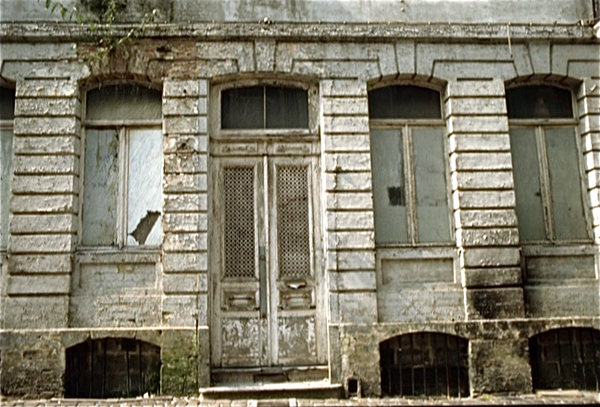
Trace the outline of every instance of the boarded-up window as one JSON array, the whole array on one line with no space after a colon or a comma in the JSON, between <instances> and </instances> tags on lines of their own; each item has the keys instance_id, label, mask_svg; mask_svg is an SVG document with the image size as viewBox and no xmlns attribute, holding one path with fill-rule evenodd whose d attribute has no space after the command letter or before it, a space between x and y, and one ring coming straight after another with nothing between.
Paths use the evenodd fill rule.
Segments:
<instances>
[{"instance_id":1,"label":"boarded-up window","mask_svg":"<svg viewBox=\"0 0 600 407\"><path fill-rule=\"evenodd\" d=\"M411 86L393 86L387 88L372 90L369 95L369 102L371 125L371 148L376 238L377 244L410 244L447 242L451 240L450 217L448 202L445 142L439 92L430 89Z\"/></svg>"},{"instance_id":2,"label":"boarded-up window","mask_svg":"<svg viewBox=\"0 0 600 407\"><path fill-rule=\"evenodd\" d=\"M221 128L226 129L304 129L308 128L308 92L304 89L275 86L254 86L222 90L221 95Z\"/></svg>"},{"instance_id":3,"label":"boarded-up window","mask_svg":"<svg viewBox=\"0 0 600 407\"><path fill-rule=\"evenodd\" d=\"M13 144L13 124L15 100L15 95L14 90L6 88L0 88L0 182L0 244L0 248L6 248L8 240L11 187Z\"/></svg>"},{"instance_id":4,"label":"boarded-up window","mask_svg":"<svg viewBox=\"0 0 600 407\"><path fill-rule=\"evenodd\" d=\"M574 389L596 391L600 390L600 331L589 328L565 328L553 330L539 334L530 339L530 351L533 385L534 389Z\"/></svg>"},{"instance_id":5,"label":"boarded-up window","mask_svg":"<svg viewBox=\"0 0 600 407\"><path fill-rule=\"evenodd\" d=\"M132 397L140 396L146 393L158 394L160 389L160 348L149 343L133 339L115 338L103 338L105 339L89 340L66 350L66 397L73 398L109 398Z\"/></svg>"},{"instance_id":6,"label":"boarded-up window","mask_svg":"<svg viewBox=\"0 0 600 407\"><path fill-rule=\"evenodd\" d=\"M88 246L157 245L161 244L162 132L160 128L161 112L161 92L135 86L118 86L105 88L88 92L86 118L83 218L82 244Z\"/></svg>"},{"instance_id":7,"label":"boarded-up window","mask_svg":"<svg viewBox=\"0 0 600 407\"><path fill-rule=\"evenodd\" d=\"M384 396L428 396L469 397L468 362L468 340L456 336L436 333L415 333L392 338L380 344L380 356L382 392Z\"/></svg>"},{"instance_id":8,"label":"boarded-up window","mask_svg":"<svg viewBox=\"0 0 600 407\"><path fill-rule=\"evenodd\" d=\"M580 165L581 154L578 147L576 125L573 115L571 93L566 90L545 86L533 86L507 90L507 105L510 122L510 136L516 199L516 209L519 222L520 237L523 242L544 241L569 241L589 239L585 212L584 193L581 176Z\"/></svg>"}]
</instances>

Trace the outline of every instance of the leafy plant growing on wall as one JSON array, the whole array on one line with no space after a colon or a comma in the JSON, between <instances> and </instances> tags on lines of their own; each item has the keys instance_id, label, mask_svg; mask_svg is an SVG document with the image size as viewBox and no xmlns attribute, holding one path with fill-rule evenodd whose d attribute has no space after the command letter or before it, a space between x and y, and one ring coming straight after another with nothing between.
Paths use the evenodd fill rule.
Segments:
<instances>
[{"instance_id":1,"label":"leafy plant growing on wall","mask_svg":"<svg viewBox=\"0 0 600 407\"><path fill-rule=\"evenodd\" d=\"M44 1L45 8L52 14L59 13L64 22L75 22L81 26L88 26L91 33L96 35L100 38L95 51L89 54L89 60L100 59L121 50L133 40L142 36L149 25L160 22L160 13L158 9L154 9L142 16L141 21L135 23L129 27L125 34L121 32L117 33L115 25L120 14L124 12L127 4L126 0L80 0L80 7L74 5L69 8L59 1L53 0L38 0L38 3Z\"/></svg>"}]
</instances>

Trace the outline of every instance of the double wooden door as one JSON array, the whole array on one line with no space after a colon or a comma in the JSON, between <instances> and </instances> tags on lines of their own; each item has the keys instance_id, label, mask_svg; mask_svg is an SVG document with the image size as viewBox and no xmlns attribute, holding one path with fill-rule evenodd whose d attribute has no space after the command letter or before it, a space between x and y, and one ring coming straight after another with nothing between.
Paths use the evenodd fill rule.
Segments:
<instances>
[{"instance_id":1,"label":"double wooden door","mask_svg":"<svg viewBox=\"0 0 600 407\"><path fill-rule=\"evenodd\" d=\"M322 251L319 196L319 179L318 156L309 153L315 148L311 145L275 145L266 142L257 146L254 153L240 155L233 146L221 146L212 158L212 173L211 284L212 295L211 358L214 367L251 367L316 365L326 362L326 340L322 278Z\"/></svg>"}]
</instances>

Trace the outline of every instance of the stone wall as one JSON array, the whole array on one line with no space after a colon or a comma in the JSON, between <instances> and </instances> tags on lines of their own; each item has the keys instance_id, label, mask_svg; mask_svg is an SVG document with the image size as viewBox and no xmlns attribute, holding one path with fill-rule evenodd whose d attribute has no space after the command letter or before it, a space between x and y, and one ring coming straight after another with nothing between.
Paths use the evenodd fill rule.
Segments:
<instances>
[{"instance_id":1,"label":"stone wall","mask_svg":"<svg viewBox=\"0 0 600 407\"><path fill-rule=\"evenodd\" d=\"M70 43L22 43L13 36L3 43L1 77L16 88L14 163L9 247L3 273L2 380L3 395L60 396L64 391L65 349L89 338L132 337L161 346L162 370L161 389L164 394L191 394L210 383L210 281L207 232L210 228L208 170L211 127L208 120L211 84L251 78L318 82L324 246L328 309L329 366L331 382L341 383L350 376L361 378L364 395L379 395L379 342L400 334L423 331L455 334L470 340L471 394L532 391L527 340L534 334L557 327L575 326L599 328L597 258L586 267L585 281L563 277L534 287L523 282L504 87L516 78L551 79L577 92L580 128L595 240L577 247L546 247L552 254L570 258L598 251L598 149L600 92L598 44L586 27L520 28L510 44L496 27L457 43L454 28L434 26L430 37L408 39L376 29L365 39L354 41L348 26L342 40L332 31L320 42L310 32L319 26L305 26L305 32L281 29L273 39L264 25L248 24L236 36L207 39L181 37L145 39L111 60L87 64L89 46ZM399 83L435 84L443 93L455 245L449 248L454 279L415 289L415 297L427 299L400 320L389 322L381 311L374 229L368 106L368 90L375 85ZM78 250L79 239L82 93L95 83L111 80L148 82L163 87L163 234L161 250L141 254L117 251L111 259ZM133 269L126 279L111 278L125 265ZM67 35L54 26L57 37Z\"/></svg>"},{"instance_id":2,"label":"stone wall","mask_svg":"<svg viewBox=\"0 0 600 407\"><path fill-rule=\"evenodd\" d=\"M342 0L263 0L259 2L250 2L242 0L127 0L122 20L134 21L144 14L156 9L160 10L162 17L168 22L182 23L203 21L236 22L257 22L266 18L272 21L283 22L386 22L390 21L407 22L481 22L524 23L535 22L551 24L555 22L562 23L573 23L577 21L593 19L593 0L531 0L526 2L515 0L476 1L468 0L445 2L434 0L415 0L411 1L391 0L368 0L357 2ZM58 11L52 17L44 10L44 6L33 0L4 0L0 9L3 21L62 21ZM79 4L77 0L64 0L62 3L69 7Z\"/></svg>"}]
</instances>

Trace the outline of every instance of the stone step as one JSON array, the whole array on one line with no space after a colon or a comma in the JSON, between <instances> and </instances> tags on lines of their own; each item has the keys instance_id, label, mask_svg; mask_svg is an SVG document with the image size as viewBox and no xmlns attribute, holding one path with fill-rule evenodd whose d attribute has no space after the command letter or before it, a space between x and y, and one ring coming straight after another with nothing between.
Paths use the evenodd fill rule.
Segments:
<instances>
[{"instance_id":1,"label":"stone step","mask_svg":"<svg viewBox=\"0 0 600 407\"><path fill-rule=\"evenodd\" d=\"M341 384L331 384L328 382L321 381L317 382L294 382L272 383L260 383L220 386L200 389L200 398L203 400L235 400L246 399L261 400L270 399L275 400L280 399L337 399L343 396L343 389Z\"/></svg>"},{"instance_id":2,"label":"stone step","mask_svg":"<svg viewBox=\"0 0 600 407\"><path fill-rule=\"evenodd\" d=\"M312 365L308 366L265 367L247 368L229 368L213 369L211 372L211 384L214 386L235 386L248 384L263 383L302 382L321 382L329 380L329 371L327 365Z\"/></svg>"}]
</instances>

